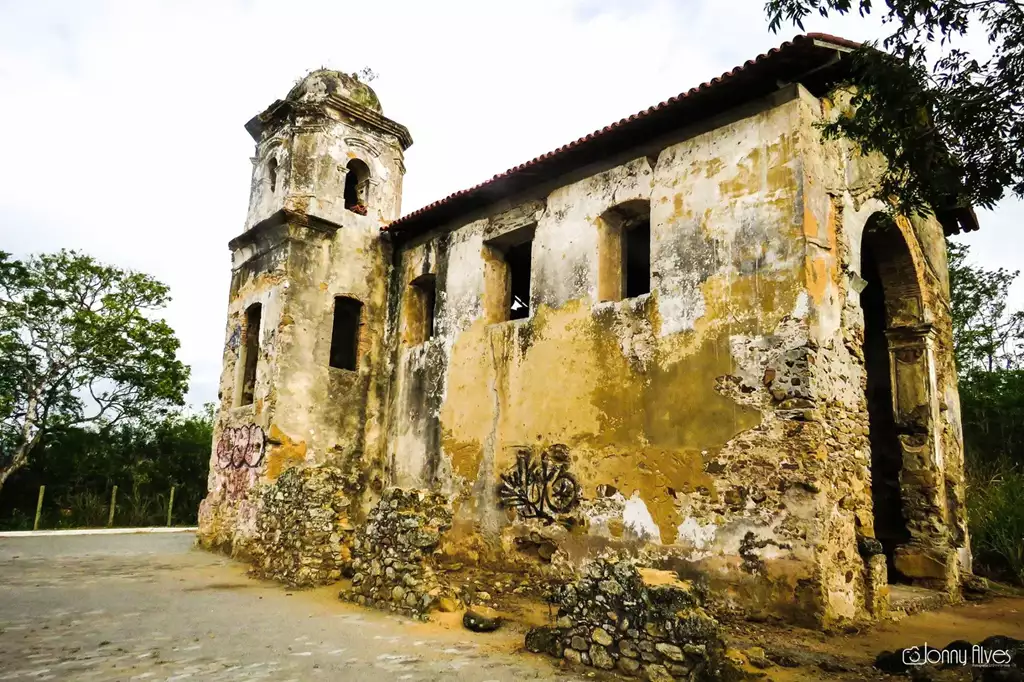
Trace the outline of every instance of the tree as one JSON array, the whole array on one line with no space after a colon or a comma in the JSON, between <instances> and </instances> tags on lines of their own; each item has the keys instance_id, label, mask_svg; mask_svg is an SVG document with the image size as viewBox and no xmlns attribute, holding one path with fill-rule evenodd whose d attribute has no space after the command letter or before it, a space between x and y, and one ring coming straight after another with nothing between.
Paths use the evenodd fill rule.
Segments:
<instances>
[{"instance_id":1,"label":"tree","mask_svg":"<svg viewBox=\"0 0 1024 682\"><path fill-rule=\"evenodd\" d=\"M954 351L958 368L961 409L965 446L977 468L984 468L994 462L1024 462L1024 371L1021 367L1021 352L1024 341L1024 311L1009 311L1007 305L1008 290L1019 274L1004 269L988 270L969 263L969 247L949 241L948 245Z\"/></svg>"},{"instance_id":2,"label":"tree","mask_svg":"<svg viewBox=\"0 0 1024 682\"><path fill-rule=\"evenodd\" d=\"M876 196L894 202L895 209L905 214L968 209L971 205L992 208L1007 190L1024 198L1024 2L1016 0L886 0L882 23L893 29L880 45L873 41L853 53L848 80L841 84L855 88L852 111L823 126L827 138L845 137L858 144L864 153L879 152L890 162ZM872 0L767 0L765 7L773 33L788 21L803 29L803 18L815 11L823 17L858 10L863 17L874 10ZM992 55L979 59L959 47L969 28L984 30Z\"/></svg>"},{"instance_id":3,"label":"tree","mask_svg":"<svg viewBox=\"0 0 1024 682\"><path fill-rule=\"evenodd\" d=\"M0 251L0 490L11 474L25 466L45 434L72 427L105 426L160 413L183 402L189 371L175 356L179 344L171 328L163 320L150 317L169 302L168 287L146 275L105 265L77 252L64 250L57 253L34 256L22 262Z\"/></svg>"},{"instance_id":4,"label":"tree","mask_svg":"<svg viewBox=\"0 0 1024 682\"><path fill-rule=\"evenodd\" d=\"M113 485L119 486L116 522L120 525L162 525L167 514L170 488L175 487L173 517L176 521L194 524L199 505L206 492L215 406L208 404L201 410L173 410L166 414L135 419L100 428L72 427L50 432L42 438L34 450L29 464L8 481L0 498L0 528L18 529L31 527L40 484L47 486L41 515L44 528L104 525L108 520L110 493Z\"/></svg>"},{"instance_id":5,"label":"tree","mask_svg":"<svg viewBox=\"0 0 1024 682\"><path fill-rule=\"evenodd\" d=\"M1024 422L1024 369L1020 368L1020 352L1024 338L1024 312L1009 312L1006 302L1009 288L1019 274L1001 269L992 271L970 264L968 246L949 243L949 266L954 345L959 375L960 412L964 444L967 479L967 507L972 550L975 570L999 579L1009 579L1024 584Z\"/></svg>"},{"instance_id":6,"label":"tree","mask_svg":"<svg viewBox=\"0 0 1024 682\"><path fill-rule=\"evenodd\" d=\"M1008 312L1006 304L1010 286L1020 273L1003 269L987 270L968 263L969 247L948 241L949 268L954 346L954 352L961 377L965 378L977 370L992 371L999 369L1015 369L1019 367L1021 341L1024 337L1024 311Z\"/></svg>"}]
</instances>

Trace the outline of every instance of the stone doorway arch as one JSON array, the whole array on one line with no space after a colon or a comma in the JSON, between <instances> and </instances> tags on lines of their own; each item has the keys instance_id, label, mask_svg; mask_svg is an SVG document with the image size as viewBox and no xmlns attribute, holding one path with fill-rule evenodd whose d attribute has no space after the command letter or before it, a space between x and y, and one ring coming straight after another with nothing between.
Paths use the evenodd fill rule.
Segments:
<instances>
[{"instance_id":1,"label":"stone doorway arch","mask_svg":"<svg viewBox=\"0 0 1024 682\"><path fill-rule=\"evenodd\" d=\"M860 296L864 317L864 347L869 434L875 535L885 552L889 582L914 582L936 587L946 587L954 571L945 518L945 483L936 370L936 333L922 295L921 270L910 248L907 235L891 217L877 212L866 223L861 242L861 272L866 284Z\"/></svg>"}]
</instances>

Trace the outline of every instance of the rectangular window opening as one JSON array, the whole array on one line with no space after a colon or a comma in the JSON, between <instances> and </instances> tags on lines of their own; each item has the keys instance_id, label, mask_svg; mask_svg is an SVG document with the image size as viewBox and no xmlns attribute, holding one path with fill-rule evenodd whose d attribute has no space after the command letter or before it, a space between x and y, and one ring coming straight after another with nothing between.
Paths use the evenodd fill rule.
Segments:
<instances>
[{"instance_id":1,"label":"rectangular window opening","mask_svg":"<svg viewBox=\"0 0 1024 682\"><path fill-rule=\"evenodd\" d=\"M413 326L413 337L416 343L421 343L433 339L435 331L436 279L434 274L425 274L415 279L412 283L416 309L412 313L409 323Z\"/></svg>"},{"instance_id":2,"label":"rectangular window opening","mask_svg":"<svg viewBox=\"0 0 1024 682\"><path fill-rule=\"evenodd\" d=\"M650 293L651 289L650 267L651 233L649 219L644 219L626 228L623 240L623 259L625 287L625 298L631 298Z\"/></svg>"},{"instance_id":3,"label":"rectangular window opening","mask_svg":"<svg viewBox=\"0 0 1024 682\"><path fill-rule=\"evenodd\" d=\"M355 371L357 367L360 321L362 304L357 300L346 297L335 297L329 364L333 368Z\"/></svg>"},{"instance_id":4,"label":"rectangular window opening","mask_svg":"<svg viewBox=\"0 0 1024 682\"><path fill-rule=\"evenodd\" d=\"M259 338L262 308L261 304L257 303L252 305L246 310L244 334L242 348L243 375L240 405L248 405L253 403L259 354Z\"/></svg>"},{"instance_id":5,"label":"rectangular window opening","mask_svg":"<svg viewBox=\"0 0 1024 682\"><path fill-rule=\"evenodd\" d=\"M485 242L484 259L484 310L488 323L498 323L529 318L531 314L531 290L532 248L537 224L529 224L505 232Z\"/></svg>"},{"instance_id":6,"label":"rectangular window opening","mask_svg":"<svg viewBox=\"0 0 1024 682\"><path fill-rule=\"evenodd\" d=\"M530 291L532 244L532 239L508 248L505 258L508 269L509 285L510 290L508 320L527 319L530 314Z\"/></svg>"}]
</instances>

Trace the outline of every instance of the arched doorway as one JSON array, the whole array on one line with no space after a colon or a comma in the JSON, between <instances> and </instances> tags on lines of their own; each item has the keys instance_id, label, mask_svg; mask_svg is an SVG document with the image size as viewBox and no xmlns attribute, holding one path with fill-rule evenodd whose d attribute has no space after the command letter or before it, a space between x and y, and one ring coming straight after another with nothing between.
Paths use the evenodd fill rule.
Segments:
<instances>
[{"instance_id":1,"label":"arched doorway","mask_svg":"<svg viewBox=\"0 0 1024 682\"><path fill-rule=\"evenodd\" d=\"M886 558L889 582L902 582L907 579L898 568L896 558L899 548L906 546L913 538L909 526L908 491L915 483L907 479L907 443L918 439L911 424L904 418L906 410L901 410L900 401L918 398L899 385L900 380L915 380L915 376L899 372L905 338L920 339L923 326L920 289L913 260L906 242L898 226L884 214L875 214L866 224L861 243L861 275L866 284L860 296L864 319L864 362L866 374L865 395L867 406L871 455L871 488L875 538L880 542Z\"/></svg>"}]
</instances>

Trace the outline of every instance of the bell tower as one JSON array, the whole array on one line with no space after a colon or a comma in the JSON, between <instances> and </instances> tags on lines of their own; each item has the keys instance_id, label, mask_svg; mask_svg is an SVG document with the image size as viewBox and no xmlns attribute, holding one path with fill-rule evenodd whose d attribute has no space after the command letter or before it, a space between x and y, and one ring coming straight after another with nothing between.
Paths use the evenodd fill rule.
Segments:
<instances>
[{"instance_id":1,"label":"bell tower","mask_svg":"<svg viewBox=\"0 0 1024 682\"><path fill-rule=\"evenodd\" d=\"M250 230L281 210L329 222L339 227L352 225L351 215L368 218L378 227L399 218L404 151L412 142L407 129L383 116L379 100L371 88L353 76L330 70L317 70L305 77L286 96L252 119L244 126L257 143L246 229Z\"/></svg>"},{"instance_id":2,"label":"bell tower","mask_svg":"<svg viewBox=\"0 0 1024 682\"><path fill-rule=\"evenodd\" d=\"M412 142L407 128L385 117L375 92L355 76L323 69L312 72L245 126L256 143L249 206L243 233L231 240L232 267L227 326L208 493L200 512L200 538L209 545L230 545L235 552L243 552L253 513L249 492L257 483L273 481L285 468L300 464L334 464L371 483L382 457L380 440L384 396L381 372L387 293L388 246L379 238L382 227L400 216L404 152Z\"/></svg>"}]
</instances>

